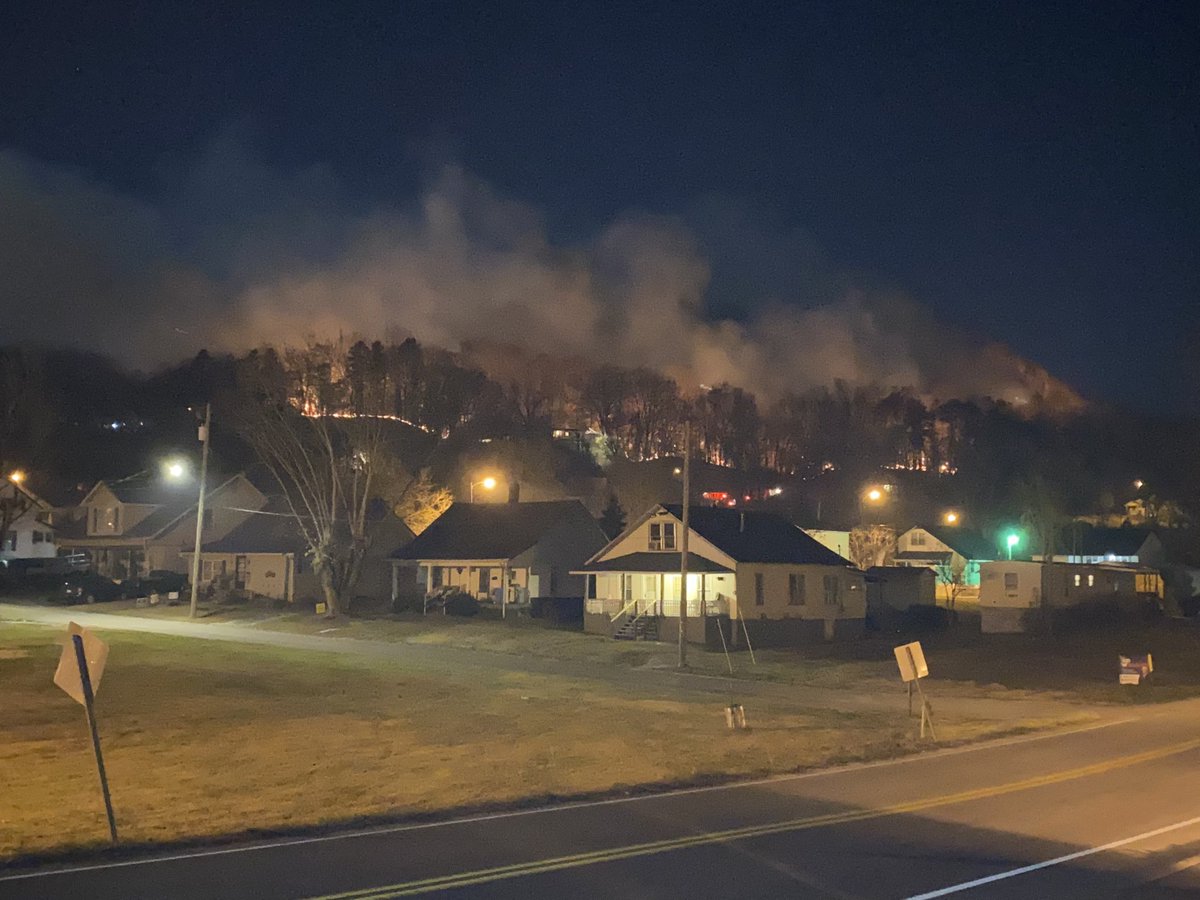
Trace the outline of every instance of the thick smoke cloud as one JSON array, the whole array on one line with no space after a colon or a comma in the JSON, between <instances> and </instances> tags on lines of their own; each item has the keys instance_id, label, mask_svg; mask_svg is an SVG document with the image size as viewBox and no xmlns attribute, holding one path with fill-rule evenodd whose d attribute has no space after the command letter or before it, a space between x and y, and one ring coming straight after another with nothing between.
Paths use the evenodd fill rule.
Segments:
<instances>
[{"instance_id":1,"label":"thick smoke cloud","mask_svg":"<svg viewBox=\"0 0 1200 900\"><path fill-rule=\"evenodd\" d=\"M74 173L12 153L0 153L0 292L9 340L68 341L107 352L130 364L150 366L188 356L198 348L241 350L263 342L281 343L340 333L379 336L401 330L426 342L453 348L466 341L509 342L540 352L663 369L688 386L729 381L769 397L835 380L914 388L944 397L989 394L1022 401L1034 392L1070 394L1039 368L995 346L986 347L949 332L906 298L847 288L845 279L817 271L785 296L774 292L748 297L754 315L719 320L709 312L710 265L694 231L683 220L636 213L621 216L589 240L566 246L551 241L536 209L501 195L460 168L445 167L411 208L356 209L334 176L320 167L284 175L259 164L233 139L217 142L202 159L169 175L170 189L153 205Z\"/></svg>"}]
</instances>

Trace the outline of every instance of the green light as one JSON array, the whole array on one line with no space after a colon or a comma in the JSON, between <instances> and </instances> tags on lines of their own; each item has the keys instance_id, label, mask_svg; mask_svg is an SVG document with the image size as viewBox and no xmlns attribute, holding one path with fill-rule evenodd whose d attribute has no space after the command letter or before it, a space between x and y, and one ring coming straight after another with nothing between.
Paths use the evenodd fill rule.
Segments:
<instances>
[{"instance_id":1,"label":"green light","mask_svg":"<svg viewBox=\"0 0 1200 900\"><path fill-rule=\"evenodd\" d=\"M1007 535L1006 541L1009 548L1013 548L1018 544L1020 539L1018 535L1014 533Z\"/></svg>"}]
</instances>

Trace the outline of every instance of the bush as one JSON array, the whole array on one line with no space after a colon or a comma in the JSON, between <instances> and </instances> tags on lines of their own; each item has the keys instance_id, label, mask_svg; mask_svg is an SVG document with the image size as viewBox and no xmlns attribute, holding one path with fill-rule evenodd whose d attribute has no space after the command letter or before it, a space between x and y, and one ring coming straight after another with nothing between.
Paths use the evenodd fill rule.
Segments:
<instances>
[{"instance_id":1,"label":"bush","mask_svg":"<svg viewBox=\"0 0 1200 900\"><path fill-rule=\"evenodd\" d=\"M949 627L951 618L950 611L942 607L924 604L913 604L899 616L898 630L902 632L929 632L943 630Z\"/></svg>"},{"instance_id":2,"label":"bush","mask_svg":"<svg viewBox=\"0 0 1200 900\"><path fill-rule=\"evenodd\" d=\"M480 605L476 599L463 592L455 592L446 596L444 603L445 613L449 615L470 617L477 615L480 611Z\"/></svg>"}]
</instances>

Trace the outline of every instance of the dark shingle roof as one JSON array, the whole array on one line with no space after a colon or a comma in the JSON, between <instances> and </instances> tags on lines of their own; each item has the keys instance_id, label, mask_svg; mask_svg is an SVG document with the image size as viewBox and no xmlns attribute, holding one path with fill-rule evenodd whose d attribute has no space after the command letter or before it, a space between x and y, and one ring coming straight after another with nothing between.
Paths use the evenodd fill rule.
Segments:
<instances>
[{"instance_id":1,"label":"dark shingle roof","mask_svg":"<svg viewBox=\"0 0 1200 900\"><path fill-rule=\"evenodd\" d=\"M1068 527L1060 537L1059 553L1086 556L1102 556L1110 554L1117 556L1132 556L1137 555L1146 541L1153 533L1149 530L1125 526L1115 528L1093 527L1083 528L1076 534Z\"/></svg>"},{"instance_id":2,"label":"dark shingle roof","mask_svg":"<svg viewBox=\"0 0 1200 900\"><path fill-rule=\"evenodd\" d=\"M811 537L798 527L777 514L755 511L742 511L712 507L699 507L690 509L689 524L694 531L739 562L809 564L849 566L850 562ZM674 516L682 518L682 508L678 505L664 505L665 509Z\"/></svg>"},{"instance_id":3,"label":"dark shingle roof","mask_svg":"<svg viewBox=\"0 0 1200 900\"><path fill-rule=\"evenodd\" d=\"M968 560L980 560L985 561L996 560L999 556L995 543L978 532L963 528L920 525L921 529L927 532Z\"/></svg>"},{"instance_id":4,"label":"dark shingle roof","mask_svg":"<svg viewBox=\"0 0 1200 900\"><path fill-rule=\"evenodd\" d=\"M286 502L280 498L271 498L263 509L257 513L248 515L246 519L221 538L203 545L203 551L209 553L305 553L307 545L296 520Z\"/></svg>"},{"instance_id":5,"label":"dark shingle roof","mask_svg":"<svg viewBox=\"0 0 1200 900\"><path fill-rule=\"evenodd\" d=\"M585 508L576 500L511 503L455 503L410 543L392 553L392 558L412 560L433 559L512 559L536 544L556 524L571 515L588 515Z\"/></svg>"},{"instance_id":6,"label":"dark shingle roof","mask_svg":"<svg viewBox=\"0 0 1200 900\"><path fill-rule=\"evenodd\" d=\"M681 554L677 552L663 552L643 551L629 554L596 562L582 567L577 571L598 572L615 571L619 572L666 573L676 573L680 572ZM688 557L689 573L728 573L732 570L713 561L689 552Z\"/></svg>"}]
</instances>

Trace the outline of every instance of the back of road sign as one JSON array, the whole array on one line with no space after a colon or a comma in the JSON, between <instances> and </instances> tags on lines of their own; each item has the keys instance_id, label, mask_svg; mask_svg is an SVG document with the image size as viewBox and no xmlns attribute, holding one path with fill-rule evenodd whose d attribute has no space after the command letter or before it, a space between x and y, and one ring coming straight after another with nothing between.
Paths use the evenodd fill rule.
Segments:
<instances>
[{"instance_id":1,"label":"back of road sign","mask_svg":"<svg viewBox=\"0 0 1200 900\"><path fill-rule=\"evenodd\" d=\"M910 682L928 676L929 672L920 642L914 642L893 648L903 682Z\"/></svg>"},{"instance_id":2,"label":"back of road sign","mask_svg":"<svg viewBox=\"0 0 1200 900\"><path fill-rule=\"evenodd\" d=\"M82 639L93 694L97 693L107 658L109 649L107 643L72 621L68 627L67 634L63 649L53 680L55 684L82 705L86 705L75 647L72 636L78 633Z\"/></svg>"}]
</instances>

